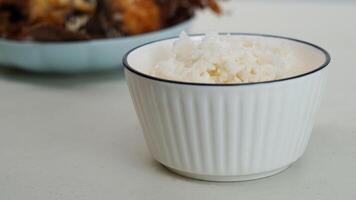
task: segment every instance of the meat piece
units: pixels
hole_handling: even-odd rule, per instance
[[[26,13],[28,4],[24,1],[20,0],[0,0],[0,36],[3,37],[14,39],[21,39],[24,37],[26,28],[27,27],[26,20]]]
[[[32,23],[38,23],[38,22],[46,24],[57,25],[64,25],[68,16],[69,15],[74,12],[80,12],[85,14],[89,14],[95,12],[96,3],[95,1],[77,0],[30,0],[30,6],[29,17]]]
[[[28,1],[16,0],[0,0],[0,13],[8,13],[9,16],[9,20],[11,20],[11,22],[17,22],[15,21],[25,20],[27,14],[28,8]]]
[[[143,33],[160,29],[162,25],[160,9],[159,5],[153,0],[110,0],[112,5],[112,11],[118,16],[114,16],[114,18],[118,18],[121,20],[122,24],[121,30],[126,34],[130,35]]]
[[[59,26],[64,24],[65,22],[66,17],[70,12],[70,10],[66,8],[63,4],[58,1],[60,0],[54,1],[56,0],[30,0],[29,15],[29,19],[31,23],[35,23],[48,24],[57,25]]]
[[[91,17],[87,23],[84,28],[87,33],[93,38],[100,38],[107,37],[107,33],[109,32],[109,29],[113,27],[110,13],[109,4],[107,4],[104,0],[100,0],[97,2],[97,6],[95,12],[92,17]]]
[[[164,26],[170,26],[176,24],[185,20],[193,16],[194,12],[197,8],[201,8],[210,7],[215,13],[220,14],[221,10],[219,6],[216,2],[215,0],[156,0],[156,1],[159,5],[161,9],[161,17],[164,23],[165,23]]]

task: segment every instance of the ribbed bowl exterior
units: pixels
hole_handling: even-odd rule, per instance
[[[286,167],[301,157],[307,146],[311,133],[322,90],[328,70],[325,68],[311,74],[297,78],[281,81],[248,85],[220,86],[195,85],[171,83],[147,78],[125,69],[126,76],[133,101],[149,149],[155,159],[164,165],[172,169],[188,173],[211,176],[242,176],[267,172]]]

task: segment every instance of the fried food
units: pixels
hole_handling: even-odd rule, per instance
[[[138,34],[151,31],[157,30],[162,27],[160,9],[159,5],[153,0],[134,0],[136,1],[128,0],[111,0],[113,7],[113,13],[120,13],[122,22],[122,31],[127,34]]]
[[[219,7],[215,0],[0,0],[0,37],[12,39],[23,40],[30,39],[40,41],[69,41],[86,40],[100,38],[121,37],[149,32],[168,27],[183,21],[193,16],[196,9],[210,7],[214,12],[219,13],[221,12]]]
[[[35,23],[42,23],[54,25],[62,25],[66,23],[67,18],[71,13],[76,12],[80,12],[84,14],[90,14],[94,12],[96,6],[96,2],[88,2],[84,0],[29,0],[29,18],[30,22]]]

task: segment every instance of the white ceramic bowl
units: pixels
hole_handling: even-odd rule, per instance
[[[122,65],[122,58],[129,50],[137,46],[151,41],[176,36],[181,32],[190,28],[193,19],[188,19],[186,21],[164,29],[148,33],[138,35],[119,38],[103,39],[73,42],[48,42],[44,43],[33,41],[15,41],[3,39],[0,38],[0,66],[13,67],[35,72],[58,73],[76,73],[98,71],[112,69],[119,69]]]
[[[209,84],[189,83],[160,79],[146,74],[147,68],[151,66],[159,59],[165,57],[175,39],[171,39],[150,43],[137,48],[128,53],[124,59],[125,72],[131,94],[144,134],[149,149],[155,159],[176,173],[189,177],[203,180],[220,181],[236,181],[249,180],[273,175],[285,169],[302,156],[308,144],[320,98],[321,92],[327,76],[327,66],[330,61],[330,56],[326,51],[315,45],[299,40],[278,36],[251,34],[231,34],[235,37],[257,37],[265,40],[276,41],[285,40],[297,53],[298,58],[304,61],[308,67],[304,74],[279,80],[244,84]],[[195,36],[194,39],[200,40],[202,36]]]

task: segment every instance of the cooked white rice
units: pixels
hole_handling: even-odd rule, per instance
[[[284,78],[295,68],[295,56],[293,51],[289,48],[287,44],[280,42],[273,42],[256,37],[235,37],[228,35],[208,34],[200,41],[194,41],[183,32],[178,40],[174,43],[170,57],[166,60],[160,61],[152,69],[150,74],[157,77],[179,81],[205,83],[242,83],[266,81]]]

